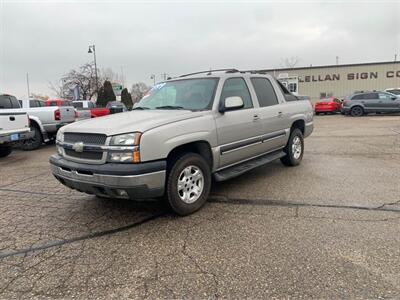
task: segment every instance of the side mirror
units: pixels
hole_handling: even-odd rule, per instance
[[[222,114],[223,113],[226,111],[238,109],[244,107],[244,103],[241,97],[237,96],[233,96],[225,98],[219,110]]]
[[[392,100],[396,100],[398,98],[396,96],[392,96],[391,98]]]

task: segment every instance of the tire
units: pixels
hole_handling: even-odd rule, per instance
[[[30,130],[35,133],[34,134],[33,138],[28,140],[23,141],[21,145],[21,149],[25,151],[29,151],[38,149],[42,144],[43,142],[41,131],[36,127],[31,125]]]
[[[359,117],[364,115],[364,111],[362,107],[360,106],[356,106],[352,107],[350,111],[350,115],[354,117]]]
[[[11,154],[12,150],[12,147],[10,146],[0,146],[0,158],[5,157]]]
[[[188,153],[177,159],[170,170],[168,175],[167,188],[166,194],[168,202],[172,210],[178,215],[185,216],[193,213],[201,208],[206,202],[210,192],[211,184],[211,172],[210,167],[203,157],[194,153]],[[193,177],[197,175],[197,180]],[[194,191],[198,191],[197,195]]]
[[[287,154],[279,160],[286,166],[296,166],[300,164],[303,157],[304,151],[304,140],[302,132],[298,129],[296,127],[291,133],[287,144],[285,148],[284,147],[284,152]]]

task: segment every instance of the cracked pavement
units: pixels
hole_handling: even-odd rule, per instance
[[[148,298],[336,298],[400,298],[400,116],[371,116],[355,118],[339,116],[316,116],[314,134],[305,141],[306,149],[302,166],[287,169],[278,162],[256,169],[246,175],[214,186],[208,204],[196,214],[183,218],[172,215],[158,201],[144,202],[100,199],[65,188],[52,178],[48,164],[48,156],[55,152],[54,146],[46,146],[35,152],[15,151],[10,157],[0,160],[0,299],[55,298],[139,299]]]

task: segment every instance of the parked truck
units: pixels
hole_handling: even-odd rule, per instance
[[[73,189],[102,197],[137,199],[161,197],[166,198],[173,211],[180,215],[191,214],[203,206],[209,196],[212,178],[217,182],[227,180],[278,159],[286,166],[295,166],[301,163],[304,151],[304,139],[313,132],[313,109],[309,100],[298,100],[278,81],[269,75],[243,73],[236,70],[218,70],[185,75],[158,84],[129,112],[80,122],[63,127],[57,134],[57,153],[50,158],[52,173],[61,183]]]
[[[33,134],[32,138],[24,141],[20,147],[24,150],[33,150],[39,148],[43,142],[47,143],[54,142],[57,131],[63,126],[71,123],[75,121],[75,109],[71,106],[46,106],[44,101],[33,99],[28,100],[19,100],[20,103],[24,112],[28,113],[30,121],[30,128]]]
[[[16,143],[22,142],[32,137],[31,136],[29,125],[29,119],[27,113],[22,110],[18,101],[16,97],[6,94],[0,94],[0,158],[8,156],[12,152],[13,146]]]

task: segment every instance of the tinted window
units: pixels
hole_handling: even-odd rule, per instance
[[[253,107],[253,105],[249,91],[247,86],[243,78],[230,78],[225,81],[222,91],[221,96],[221,100],[223,101],[228,97],[237,96],[241,97],[244,103],[244,107],[242,108],[249,108]]]
[[[362,94],[358,94],[360,95],[356,95],[351,98],[353,100],[359,100],[364,99],[364,95]]]
[[[10,96],[10,99],[12,108],[20,108],[20,105],[16,97],[12,96]]]
[[[74,109],[75,108],[83,108],[83,103],[81,102],[73,102]]]
[[[95,104],[91,102],[88,102],[88,108],[95,108]]]
[[[0,95],[0,109],[3,108],[3,109],[7,109],[12,108],[11,102],[9,97],[8,96]]]
[[[258,100],[260,107],[265,107],[274,105],[278,104],[278,100],[272,85],[270,81],[268,79],[264,78],[252,78],[251,81],[254,87]]]
[[[37,107],[38,107],[38,105],[37,101],[33,100],[29,100],[29,104],[30,108]]]
[[[298,100],[297,97],[290,93],[284,85],[278,80],[279,81],[276,81],[278,84],[284,96],[286,101],[296,101]]]
[[[364,99],[378,99],[378,94],[376,93],[366,93],[368,94],[364,94]]]

